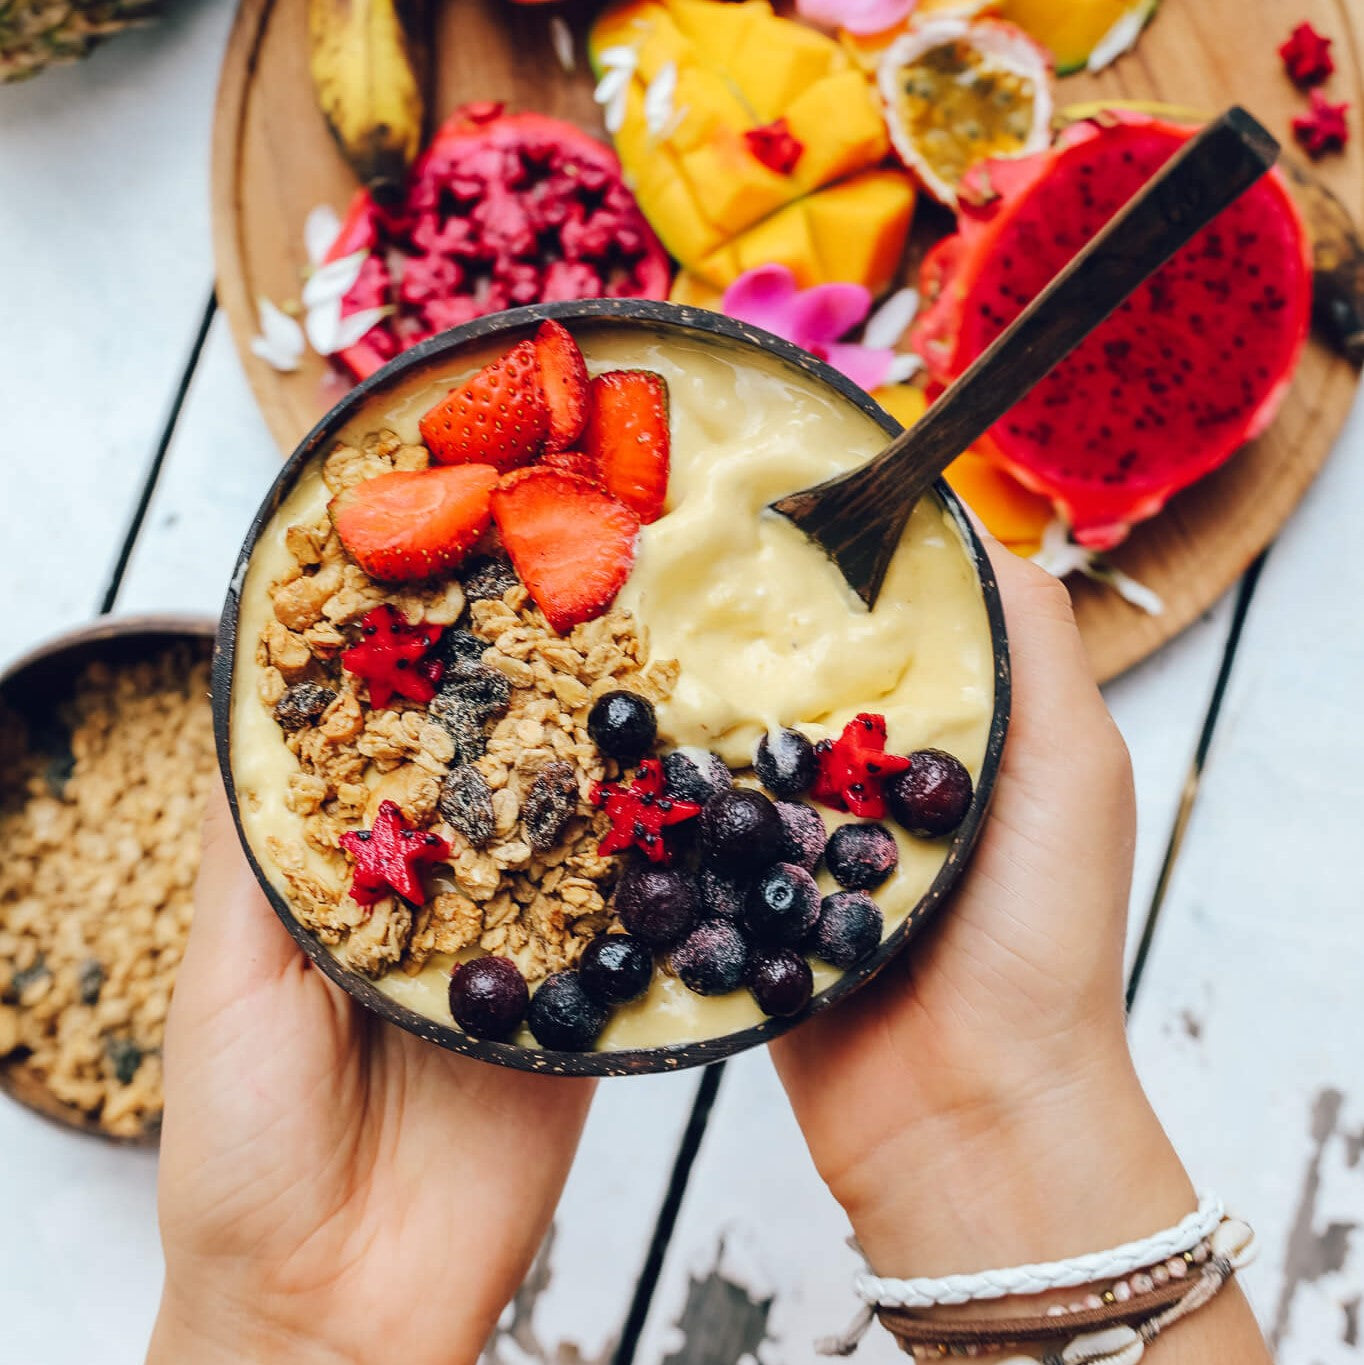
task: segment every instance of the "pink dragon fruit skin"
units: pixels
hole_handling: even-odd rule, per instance
[[[1155,515],[1172,495],[1218,467],[1273,420],[1288,386],[1311,324],[1311,245],[1281,177],[1274,172],[1252,187],[1181,251],[992,429],[983,446],[1025,486],[1052,499],[1079,543],[1098,550],[1119,544],[1134,523]],[[935,379],[945,384],[964,370],[1117,209],[1190,137],[1194,129],[1131,114],[1074,126],[1046,153],[1009,163],[988,163],[963,208],[958,233],[926,257],[920,283],[930,304],[916,321],[910,339]]]
[[[342,303],[342,316],[386,303],[397,309],[337,356],[357,379],[364,378],[405,347],[448,327],[518,304],[597,297],[666,297],[672,279],[669,259],[622,181],[614,151],[565,122],[534,113],[504,114],[500,105],[478,104],[461,107],[444,123],[412,170],[404,203],[386,211],[361,190],[352,201],[328,260],[362,249],[372,252]]]

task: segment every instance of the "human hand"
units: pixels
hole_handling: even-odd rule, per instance
[[[1118,1244],[1173,1224],[1195,1207],[1193,1190],[1135,1078],[1124,1037],[1122,958],[1135,826],[1131,773],[1125,747],[1094,683],[1064,587],[1045,572],[994,545],[993,559],[1004,603],[1013,661],[1013,708],[1010,732],[990,814],[970,867],[937,923],[855,997],[773,1043],[772,1054],[820,1172],[844,1207],[873,1266],[883,1275],[934,1275],[1042,1260]]]
[[[269,908],[242,854],[221,796],[208,819],[193,928],[175,991],[166,1039],[166,1114],[162,1138],[159,1201],[167,1277],[148,1365],[282,1360],[450,1365],[476,1360],[503,1306],[518,1287],[547,1227],[585,1119],[593,1083],[519,1073],[444,1051],[366,1013],[311,966]]]

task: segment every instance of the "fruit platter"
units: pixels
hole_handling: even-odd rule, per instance
[[[895,423],[839,372],[789,345],[722,316],[664,302],[595,299],[501,311],[420,343],[349,393],[283,468],[244,544],[220,633],[213,688],[220,763],[245,847],[275,910],[315,964],[380,1015],[439,1044],[510,1066],[568,1074],[631,1074],[705,1063],[764,1041],[863,984],[927,923],[963,868],[987,807],[1008,724],[1008,660],[997,589],[979,541],[950,493],[924,500],[909,521],[877,612],[853,611],[822,553],[789,524],[759,514],[774,489],[853,466],[875,451]]]
[[[268,425],[287,451],[352,384],[421,339],[497,309],[592,296],[658,298],[729,313],[827,358],[907,424],[1196,125],[1200,113],[1241,101],[1357,216],[1361,150],[1340,137],[1339,103],[1358,83],[1329,4],[1307,3],[1292,18],[1229,4],[941,0],[806,0],[793,11],[758,0],[622,0],[610,5],[479,0],[437,7],[421,45],[396,29],[362,58],[327,9],[247,0],[239,12],[220,87],[213,166],[219,295]],[[1067,579],[1097,675],[1106,680],[1140,660],[1205,612],[1274,536],[1325,458],[1354,392],[1355,370],[1309,329],[1314,241],[1292,175],[1277,176],[1236,207],[1236,227],[1192,247],[946,476],[990,532]],[[425,137],[421,104],[399,76],[428,70]],[[392,106],[371,108],[362,93],[379,85]]]

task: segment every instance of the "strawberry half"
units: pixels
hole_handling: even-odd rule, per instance
[[[651,523],[662,514],[668,486],[670,441],[667,386],[661,375],[645,370],[610,371],[593,379],[590,386],[590,412],[582,443],[583,451],[596,462],[606,488],[635,511],[643,524]]]
[[[634,512],[595,483],[560,470],[542,466],[520,470],[504,477],[492,493],[492,508],[505,548],[519,577],[555,632],[567,633],[573,626],[601,615],[610,605],[628,577],[633,563],[640,522]]]
[[[461,562],[492,520],[490,497],[500,475],[488,464],[468,464],[422,471],[394,471],[362,482],[333,497],[328,507],[341,542],[354,561],[372,578],[391,582],[421,579],[446,571]]]
[[[528,339],[483,369],[425,414],[419,422],[420,435],[436,461],[443,464],[487,464],[503,472],[531,462],[542,446],[548,429],[549,413],[540,382],[536,345]]]
[[[594,461],[585,453],[575,450],[549,451],[542,456],[539,463],[543,467],[551,467],[586,479],[600,486],[602,481],[599,471]]]
[[[588,374],[582,353],[570,333],[561,323],[551,319],[542,324],[535,337],[540,382],[548,410],[548,430],[546,448],[551,451],[569,449],[582,432],[588,413]]]

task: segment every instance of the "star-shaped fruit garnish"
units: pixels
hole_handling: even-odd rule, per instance
[[[610,821],[610,829],[599,845],[599,852],[604,855],[617,853],[632,847],[639,848],[650,861],[668,862],[669,853],[664,836],[664,829],[700,815],[701,807],[699,803],[678,799],[668,795],[661,761],[648,758],[639,764],[633,784],[629,786],[619,783],[594,783],[591,792],[592,804],[604,809]]]
[[[443,663],[425,657],[440,639],[444,627],[422,622],[410,626],[390,604],[384,604],[370,610],[361,620],[361,640],[341,654],[342,667],[367,682],[371,707],[386,708],[395,694],[423,704],[433,699],[444,672]]]
[[[787,175],[791,173],[798,162],[804,150],[804,145],[791,132],[784,116],[769,124],[748,130],[743,134],[750,151],[757,160],[778,174]]]
[[[1330,53],[1332,40],[1316,32],[1309,23],[1303,22],[1294,28],[1289,38],[1278,49],[1288,75],[1300,88],[1319,84],[1333,73],[1335,65]]]
[[[850,811],[861,818],[882,819],[888,814],[882,783],[910,767],[910,758],[886,753],[887,731],[884,715],[861,713],[848,722],[838,740],[821,740],[815,747],[818,771],[810,794],[833,809]]]
[[[417,867],[445,860],[451,850],[448,842],[431,832],[407,826],[397,804],[389,799],[380,803],[372,829],[346,832],[340,836],[339,843],[356,860],[350,895],[360,906],[371,906],[388,894],[395,893],[418,905],[425,903],[425,893],[417,873]]]
[[[1329,151],[1342,149],[1348,138],[1349,130],[1345,116],[1349,107],[1348,103],[1330,104],[1319,89],[1313,89],[1310,94],[1311,106],[1309,114],[1296,117],[1292,122],[1294,136],[1312,158],[1317,158]]]

